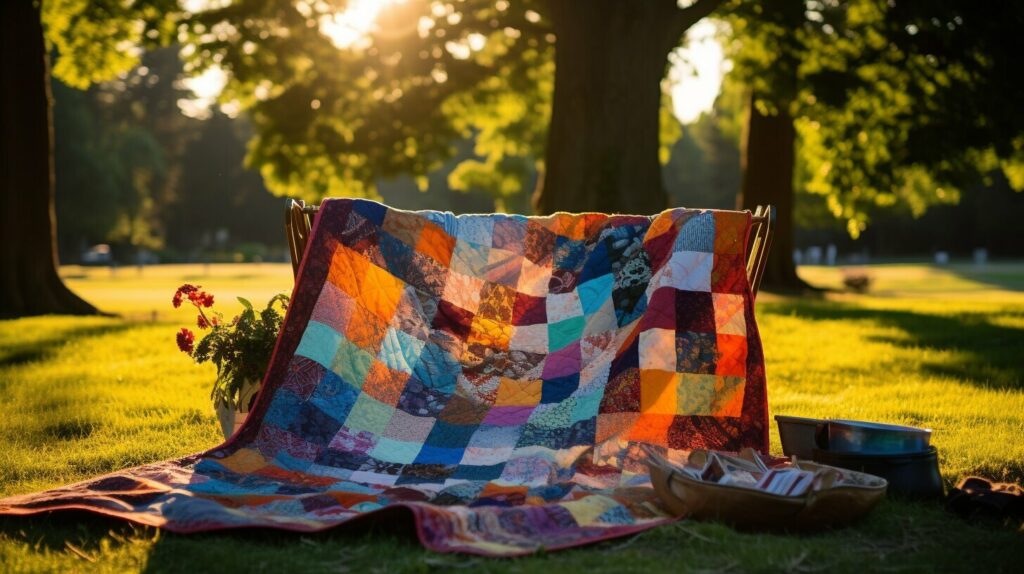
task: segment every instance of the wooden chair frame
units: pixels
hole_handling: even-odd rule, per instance
[[[776,212],[774,206],[756,206],[752,214],[752,228],[748,242],[746,271],[753,295],[756,298],[767,260],[767,256],[772,242]],[[297,276],[300,263],[308,241],[314,217],[319,208],[319,205],[306,205],[302,200],[288,200],[285,216],[285,229],[288,241],[293,273]]]

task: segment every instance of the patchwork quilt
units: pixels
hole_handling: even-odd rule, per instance
[[[400,211],[369,200],[325,200],[315,222],[282,333],[252,414],[234,438],[208,452],[119,472],[62,488],[0,500],[0,514],[26,514],[78,508],[182,533],[253,526],[315,532],[389,508],[405,508],[388,519],[412,516],[421,542],[430,549],[506,556],[568,547],[632,533],[675,519],[651,489],[641,445],[652,445],[674,456],[693,448],[735,450],[746,446],[768,450],[764,362],[743,255],[751,222],[749,213],[679,209],[648,216],[561,213],[546,217]]]

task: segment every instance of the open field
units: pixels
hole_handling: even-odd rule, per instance
[[[759,303],[759,318],[767,359],[772,413],[881,420],[933,427],[947,484],[969,473],[1024,482],[1024,264],[992,264],[982,269],[966,266],[881,265],[867,269],[876,279],[872,295],[830,294],[818,300],[763,295]],[[495,560],[428,553],[420,548],[407,528],[378,525],[371,535],[348,527],[315,536],[265,531],[180,536],[97,518],[62,514],[46,518],[0,520],[0,571],[244,571],[421,572],[470,568],[474,571],[523,572],[797,571],[1024,571],[1024,533],[1019,525],[967,524],[933,504],[890,500],[855,528],[811,535],[743,534],[721,525],[685,522],[587,548],[514,560]],[[181,281],[199,283],[215,294],[228,317],[239,308],[233,296],[243,295],[257,304],[292,285],[289,265],[166,266],[121,270],[65,268],[69,284],[96,305],[124,317],[40,317],[0,323],[0,496],[47,488],[121,468],[207,449],[219,440],[208,396],[213,367],[192,365],[173,345],[174,331],[194,318],[170,307],[170,296]],[[838,287],[842,278],[835,268],[804,268],[801,274],[816,284]],[[780,453],[777,433],[773,432],[772,452]]]

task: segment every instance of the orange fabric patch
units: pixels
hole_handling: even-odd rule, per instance
[[[507,486],[495,484],[494,482],[488,482],[481,491],[479,497],[493,497],[503,495],[521,494],[525,496],[530,489],[526,486]]]
[[[595,439],[597,443],[601,443],[618,435],[627,432],[636,422],[639,418],[640,414],[636,412],[615,412],[613,413],[602,413],[597,416],[596,434]]]
[[[374,360],[363,384],[362,391],[381,402],[390,405],[396,404],[410,375],[401,372],[392,370],[379,360]]]
[[[449,266],[452,254],[456,243],[456,239],[445,233],[443,229],[432,223],[427,222],[422,229],[419,240],[415,247],[417,251],[433,259],[445,267]]]
[[[374,355],[380,351],[382,343],[387,331],[387,323],[368,309],[357,304],[353,308],[351,319],[346,327],[345,335],[348,340],[358,348],[368,351],[372,350]]]
[[[747,342],[746,337],[736,335],[718,334],[717,339],[716,374],[723,376],[735,376],[746,377]]]
[[[368,309],[386,322],[392,318],[401,298],[405,284],[389,272],[373,264],[369,264],[365,270],[361,282],[360,302]]]
[[[328,280],[351,297],[356,298],[360,297],[360,280],[365,274],[367,269],[370,265],[369,261],[354,251],[340,244],[338,249],[334,251],[328,275]]]
[[[377,495],[351,492],[329,491],[325,494],[327,494],[339,502],[344,508],[349,508],[363,502],[373,502],[377,500]]]
[[[670,414],[650,414],[642,413],[630,431],[628,438],[630,441],[645,442],[657,445],[666,445],[668,438],[668,430],[674,420],[674,415]]]
[[[715,228],[714,253],[719,254],[739,255],[745,253],[746,246],[745,242],[747,230],[750,224],[750,215],[742,212],[726,212],[714,211]]]
[[[675,415],[677,410],[677,395],[681,376],[677,373],[659,370],[641,369],[640,374],[641,406],[641,412],[645,414],[660,414]]]
[[[542,388],[542,380],[519,381],[505,378],[501,378],[495,403],[495,406],[534,406],[539,404],[541,398]]]
[[[238,473],[247,473],[252,472],[266,465],[266,460],[257,450],[247,448],[241,449],[218,461],[222,465],[231,470]]]
[[[588,226],[592,225],[596,222],[595,218],[603,220],[608,217],[601,214],[583,214],[555,213],[551,217],[550,229],[555,233],[574,240],[581,240],[586,238]]]
[[[675,227],[675,222],[669,214],[663,213],[653,219],[651,224],[646,233],[644,240],[645,242],[658,237],[674,229]]]

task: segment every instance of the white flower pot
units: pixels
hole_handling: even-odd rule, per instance
[[[237,404],[226,405],[221,403],[215,403],[216,413],[225,439],[230,438],[241,428],[248,416],[250,407],[260,387],[259,382],[246,381],[241,387]]]

